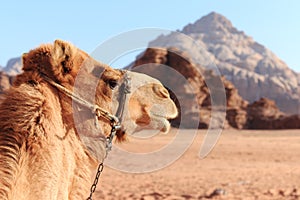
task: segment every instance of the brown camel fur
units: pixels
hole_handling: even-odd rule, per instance
[[[7,200],[50,200],[85,199],[89,194],[89,190],[96,172],[98,163],[105,158],[105,136],[110,133],[111,127],[108,121],[100,117],[99,119],[100,129],[94,129],[89,121],[95,121],[92,115],[85,109],[77,105],[80,111],[82,120],[88,123],[77,123],[74,119],[74,107],[71,99],[44,80],[45,75],[73,92],[75,83],[79,80],[84,91],[88,90],[89,86],[96,82],[95,97],[83,94],[84,98],[115,114],[118,103],[115,99],[118,94],[118,85],[124,75],[122,71],[113,69],[92,59],[89,55],[67,42],[57,40],[52,44],[43,45],[23,55],[23,73],[17,76],[13,86],[7,93],[5,98],[0,107],[0,200]],[[132,80],[132,92],[125,105],[125,115],[123,121],[123,130],[118,132],[118,140],[124,140],[124,130],[129,134],[144,128],[160,129],[167,132],[169,128],[168,118],[174,118],[178,113],[165,88],[157,80],[138,73],[128,72]],[[91,133],[98,142],[97,150],[87,142],[83,143],[81,135],[88,137]],[[86,133],[80,132],[81,127]]]

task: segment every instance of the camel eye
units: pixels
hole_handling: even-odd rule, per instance
[[[117,81],[115,80],[108,80],[108,82],[107,82],[110,88],[113,89],[117,86]]]

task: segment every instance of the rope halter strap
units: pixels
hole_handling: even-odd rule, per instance
[[[110,151],[112,147],[112,142],[117,132],[117,131],[121,129],[121,123],[120,118],[122,121],[125,106],[126,96],[130,91],[130,79],[125,70],[122,70],[123,74],[123,81],[119,89],[119,96],[118,98],[119,104],[116,115],[111,114],[111,113],[95,104],[93,104],[74,93],[69,90],[63,86],[57,83],[45,75],[42,75],[45,81],[49,82],[48,83],[56,88],[77,103],[89,109],[94,114],[95,114],[96,121],[96,125],[98,125],[98,118],[103,117],[107,119],[110,123],[111,127],[112,127],[110,135],[107,138],[107,142],[106,147],[107,151]]]

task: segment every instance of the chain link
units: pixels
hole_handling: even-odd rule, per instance
[[[112,146],[112,141],[116,133],[116,131],[120,129],[122,127],[119,124],[119,122],[111,122],[113,123],[110,135],[107,137],[106,146],[106,153],[111,150]],[[90,189],[90,194],[87,200],[92,200],[92,196],[96,189],[99,179],[104,167],[103,162],[101,162],[98,167],[98,169],[93,183]]]
[[[99,181],[99,178],[102,172],[104,167],[103,162],[99,164],[95,179],[94,178],[94,183],[92,185],[90,189],[90,194],[88,198],[86,199],[88,200],[92,200],[92,196],[96,189],[98,181]]]
[[[120,104],[117,111],[117,116],[113,115],[104,109],[103,109],[97,105],[93,104],[77,95],[72,92],[61,85],[57,83],[45,75],[41,74],[47,82],[61,91],[66,95],[71,98],[76,102],[92,110],[92,111],[95,115],[95,126],[98,127],[99,125],[98,121],[101,116],[104,117],[110,121],[112,127],[110,135],[107,137],[106,146],[106,156],[109,150],[110,151],[112,147],[112,142],[118,130],[121,129],[120,119],[122,119],[125,103],[126,98],[126,94],[130,93],[130,77],[127,75],[126,70],[123,70],[124,76],[124,83],[121,85],[124,85],[124,90],[120,100]],[[93,184],[90,189],[90,196],[86,199],[88,200],[92,200],[92,196],[96,189],[99,178],[103,170],[103,162],[99,164],[97,173]]]

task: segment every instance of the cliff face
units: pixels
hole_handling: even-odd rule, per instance
[[[287,115],[281,112],[276,105],[274,101],[265,98],[261,98],[261,99],[249,105],[247,109],[248,114],[247,127],[247,128],[252,129],[291,129],[300,128],[300,116],[298,115]]]
[[[210,122],[212,110],[210,92],[206,84],[206,81],[215,77],[214,73],[194,64],[191,60],[187,59],[185,54],[176,49],[172,48],[167,49],[161,48],[157,49],[153,48],[148,48],[145,52],[140,55],[130,68],[134,71],[141,72],[159,79],[169,90],[172,98],[175,102],[179,110],[179,115],[176,119],[172,120],[172,125],[178,127],[179,125],[184,128],[195,128],[195,122],[199,128],[208,128]],[[299,116],[293,115],[287,115],[279,110],[275,102],[266,98],[262,98],[250,104],[240,96],[236,87],[223,76],[221,80],[224,86],[226,95],[226,117],[225,128],[231,127],[241,129],[272,129],[295,128],[300,128],[300,120]],[[179,73],[182,77],[178,76]]]
[[[208,15],[203,17],[194,23],[186,26],[180,31],[197,41],[199,45],[203,47],[201,51],[192,53],[194,58],[195,56],[203,67],[208,67],[213,61],[219,69],[221,74],[225,76],[227,80],[231,81],[238,90],[240,95],[247,101],[252,102],[259,100],[262,96],[274,100],[281,110],[288,113],[297,113],[299,105],[299,94],[298,87],[300,82],[299,75],[291,69],[271,51],[248,36],[243,32],[234,27],[230,21],[223,16],[213,12]],[[160,46],[162,43],[164,47],[172,47],[174,43],[179,44],[184,49],[191,49],[193,44],[180,38],[174,38],[174,34],[161,36],[150,43],[150,46]]]

